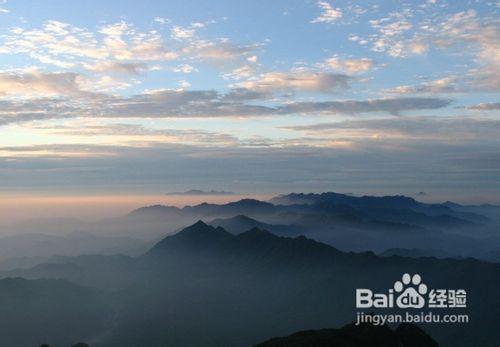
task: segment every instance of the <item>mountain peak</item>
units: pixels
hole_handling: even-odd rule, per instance
[[[187,228],[203,228],[208,227],[208,225],[200,219],[201,220],[199,220]]]
[[[183,229],[176,234],[167,236],[153,247],[150,251],[151,252],[155,253],[160,250],[162,251],[167,250],[173,251],[185,249],[192,249],[194,250],[207,248],[219,242],[232,236],[232,235],[222,228],[218,227],[216,228],[206,224],[201,219],[195,223]]]

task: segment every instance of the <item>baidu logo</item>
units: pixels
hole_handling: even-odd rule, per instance
[[[392,287],[385,293],[375,293],[369,289],[356,289],[356,308],[360,309],[365,308],[393,308],[395,307],[403,309],[423,309],[426,305],[430,308],[466,308],[467,294],[464,289],[435,289],[429,290],[428,286],[423,282],[421,275],[417,274],[411,275],[405,272],[399,280],[395,281]]]
[[[423,308],[425,304],[425,300],[424,296],[427,292],[428,288],[422,281],[420,274],[415,274],[412,276],[406,273],[402,277],[401,281],[396,281],[394,285],[394,291],[401,294],[397,295],[396,303],[397,307],[405,309],[408,308]]]

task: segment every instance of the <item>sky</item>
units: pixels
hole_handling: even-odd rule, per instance
[[[500,51],[499,2],[491,1],[207,1],[0,1],[0,198],[11,199],[84,198],[91,196],[153,196],[193,189],[230,191],[250,195],[296,192],[332,191],[357,194],[405,194],[429,201],[453,200],[468,203],[500,203]]]

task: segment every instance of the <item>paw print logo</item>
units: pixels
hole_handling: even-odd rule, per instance
[[[420,275],[415,273],[412,277],[407,273],[402,276],[401,281],[396,281],[394,285],[394,290],[396,293],[400,293],[396,300],[396,305],[400,308],[406,309],[407,308],[422,308],[425,304],[425,300],[424,296],[428,290],[427,286],[423,283]]]

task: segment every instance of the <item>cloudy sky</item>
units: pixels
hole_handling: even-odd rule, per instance
[[[0,0],[0,195],[74,195],[153,194],[191,189],[220,190],[260,194],[296,191],[332,191],[374,194],[407,194],[434,201],[448,200],[500,203],[500,54],[499,3],[495,1],[263,1],[40,1]]]

